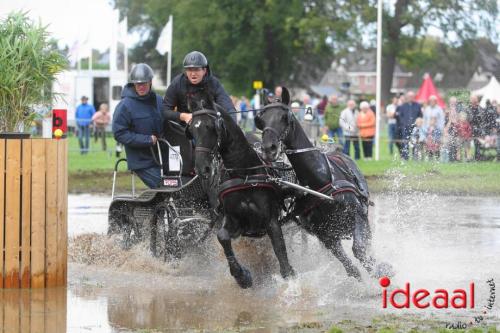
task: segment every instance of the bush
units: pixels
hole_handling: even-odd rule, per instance
[[[50,43],[46,25],[42,27],[41,23],[35,24],[28,18],[26,13],[15,12],[8,15],[5,19],[0,21],[0,132],[15,132],[28,131],[32,122],[38,115],[34,108],[43,105],[49,106],[52,100],[51,87],[55,79],[56,74],[67,68],[67,59]]]

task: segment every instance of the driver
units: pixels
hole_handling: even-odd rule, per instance
[[[150,188],[159,188],[161,181],[161,173],[160,168],[155,161],[150,147],[154,146],[163,129],[162,102],[161,96],[153,92],[151,88],[153,75],[153,71],[150,66],[144,63],[141,63],[134,66],[131,71],[129,77],[129,81],[123,88],[120,102],[117,106],[113,116],[112,129],[114,136],[117,141],[125,146],[128,168],[129,170],[133,170],[144,183]]]
[[[167,90],[163,100],[164,111],[164,115],[167,120],[180,121],[187,123],[191,121],[192,115],[188,109],[187,99],[188,95],[194,95],[204,90],[210,94],[215,102],[228,112],[235,111],[235,108],[230,98],[217,78],[211,74],[207,59],[204,54],[198,51],[192,51],[186,55],[183,61],[184,73],[177,75],[172,81]]]

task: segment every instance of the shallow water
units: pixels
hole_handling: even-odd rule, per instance
[[[69,195],[69,209],[70,259],[67,290],[58,288],[44,291],[3,291],[4,321],[10,318],[14,324],[12,332],[26,332],[21,327],[31,327],[33,332],[95,332],[133,332],[142,330],[175,331],[239,331],[264,332],[287,331],[292,327],[301,331],[318,331],[336,323],[347,330],[389,324],[401,328],[425,328],[429,326],[445,327],[446,323],[468,323],[483,314],[484,319],[476,326],[487,325],[500,326],[500,302],[498,298],[492,309],[484,309],[491,292],[486,281],[491,278],[500,285],[500,197],[450,197],[419,193],[374,195],[370,214],[373,233],[373,246],[376,257],[392,264],[396,272],[390,287],[400,287],[409,282],[412,290],[425,287],[431,291],[442,288],[452,291],[457,288],[468,290],[470,282],[475,282],[475,309],[382,309],[381,285],[365,275],[361,283],[347,277],[343,268],[314,238],[304,235],[294,226],[288,226],[285,231],[290,260],[299,276],[284,282],[279,275],[279,270],[267,239],[236,241],[235,250],[241,261],[252,271],[255,285],[249,290],[241,290],[230,276],[220,248],[213,239],[177,264],[165,264],[151,257],[144,246],[138,246],[129,251],[122,251],[114,240],[106,237],[108,197],[89,195]],[[344,247],[348,251],[352,243],[345,240]]]

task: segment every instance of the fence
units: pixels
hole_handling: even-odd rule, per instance
[[[40,288],[66,285],[67,271],[67,140],[37,139],[0,139],[0,218],[0,248],[2,252],[0,259],[0,288]]]

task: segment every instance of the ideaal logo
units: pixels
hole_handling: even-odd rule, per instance
[[[450,308],[459,309],[475,309],[475,285],[472,281],[466,289],[454,289],[452,292],[445,289],[437,289],[432,292],[423,288],[412,291],[410,283],[406,283],[404,288],[396,289],[388,292],[387,288],[392,283],[388,277],[383,277],[378,281],[382,287],[382,307],[387,308],[391,306],[398,309],[409,308],[413,306],[420,309],[432,307],[436,309],[446,309]],[[486,280],[489,288],[489,296],[485,304],[482,309],[482,315],[475,316],[467,323],[462,322],[450,323],[446,323],[446,328],[451,329],[464,329],[475,324],[480,324],[484,319],[484,315],[491,311],[495,303],[495,283],[493,279]],[[399,301],[395,300],[398,296]]]
[[[387,288],[391,282],[389,278],[384,277],[379,280],[381,286],[383,287],[382,296],[382,304],[383,308],[387,308],[389,304],[398,309],[409,308],[413,305],[417,308],[424,309],[432,306],[437,309],[447,308],[451,307],[456,309],[463,308],[469,308],[473,309],[475,305],[474,301],[475,297],[475,286],[472,281],[469,285],[468,290],[464,289],[456,289],[450,292],[445,289],[437,289],[432,293],[426,289],[418,289],[412,292],[410,283],[406,283],[404,289],[395,289],[388,294]],[[395,298],[399,295],[403,295],[403,301],[398,303]]]

